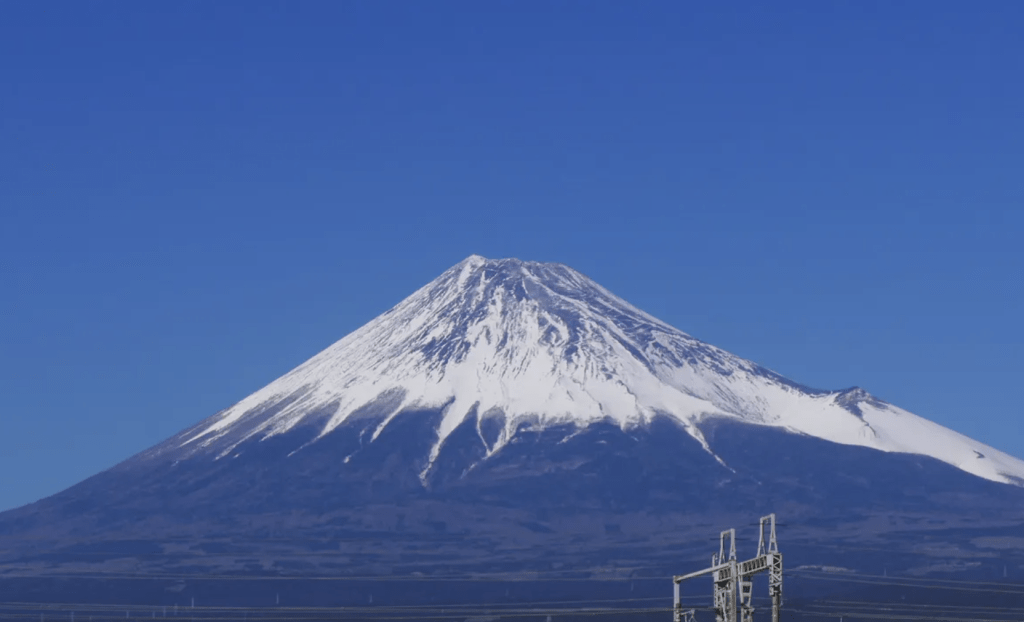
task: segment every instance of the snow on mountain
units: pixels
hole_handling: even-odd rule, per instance
[[[184,449],[212,448],[225,457],[243,440],[281,434],[300,424],[319,425],[321,438],[371,406],[390,412],[371,437],[375,439],[397,413],[415,409],[439,409],[444,411],[431,455],[435,458],[448,435],[474,411],[481,421],[498,421],[502,430],[496,442],[487,443],[490,455],[500,451],[523,426],[538,427],[569,422],[584,428],[592,422],[612,420],[624,429],[643,425],[655,416],[672,416],[711,453],[700,424],[715,416],[783,429],[839,443],[930,456],[988,480],[1024,485],[1024,462],[880,400],[859,389],[825,392],[805,388],[771,371],[698,340],[637,309],[579,273],[563,265],[471,256],[375,319],[264,388],[199,425],[182,443]]]

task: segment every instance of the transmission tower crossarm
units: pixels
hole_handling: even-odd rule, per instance
[[[683,581],[718,572],[730,569],[731,567],[731,563],[723,563],[706,568],[702,570],[683,575],[678,575],[673,577],[673,581],[677,585]]]

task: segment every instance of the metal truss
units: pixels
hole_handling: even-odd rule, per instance
[[[712,566],[699,571],[673,577],[674,587],[674,622],[689,622],[693,620],[693,610],[683,611],[680,598],[681,582],[705,575],[712,575],[714,607],[716,614],[716,622],[754,622],[753,593],[753,575],[767,571],[769,582],[769,594],[772,605],[772,622],[778,622],[782,601],[782,559],[776,536],[776,518],[774,513],[760,519],[760,533],[757,556],[743,562],[737,561],[735,528],[720,532],[720,551],[712,557]],[[769,527],[766,539],[766,527]]]

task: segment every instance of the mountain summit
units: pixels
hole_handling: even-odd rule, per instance
[[[877,399],[861,389],[822,391],[809,389],[760,366],[705,343],[641,311],[578,272],[564,265],[506,259],[490,260],[475,255],[465,259],[385,313],[259,391],[158,448],[155,454],[231,456],[246,440],[271,438],[305,425],[317,429],[312,444],[341,426],[373,414],[375,423],[353,452],[376,441],[401,412],[440,411],[421,476],[425,478],[450,435],[470,418],[484,449],[478,460],[488,460],[522,431],[567,424],[581,429],[597,422],[612,422],[623,431],[646,425],[657,417],[671,418],[724,466],[729,467],[708,444],[701,426],[710,420],[721,419],[777,428],[842,444],[932,457],[975,475],[1003,483],[1024,484],[1024,462]],[[337,457],[348,463],[352,454]]]

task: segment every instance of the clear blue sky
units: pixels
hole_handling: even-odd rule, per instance
[[[5,2],[0,10],[0,509],[52,494],[235,402],[372,318],[470,253],[568,263],[655,316],[699,337],[817,388],[856,386],[1017,456],[1024,456],[1024,413],[1018,391],[1024,372],[1024,249],[1024,3],[1016,2],[529,2],[247,2]]]

